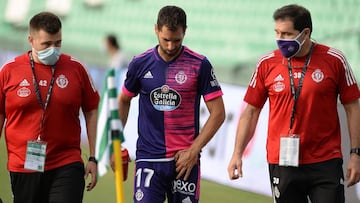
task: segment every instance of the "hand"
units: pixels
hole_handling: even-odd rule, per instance
[[[122,164],[123,172],[123,181],[126,181],[128,176],[128,162],[131,162],[131,160],[127,149],[125,148],[124,147],[121,151]],[[115,156],[113,152],[110,158],[110,165],[112,169],[113,172],[115,172]]]
[[[125,148],[121,150],[121,155],[123,165],[125,163],[131,162],[131,161],[130,157],[126,148]],[[110,165],[111,167],[113,172],[115,172],[115,157],[114,153],[112,153],[110,159]]]
[[[349,163],[348,163],[346,175],[346,179],[348,182],[347,187],[348,187],[352,186],[356,184],[360,181],[360,156],[359,156],[355,154],[351,154],[350,157]]]
[[[177,152],[174,157],[176,166],[176,171],[178,174],[176,178],[178,179],[184,176],[184,180],[186,181],[189,177],[192,169],[194,165],[198,162],[198,158],[199,154],[189,149],[185,149],[187,150],[182,150]]]
[[[85,175],[84,177],[86,180],[90,173],[91,175],[91,180],[87,186],[87,191],[91,191],[96,185],[97,181],[97,164],[94,162],[90,161],[86,164]]]
[[[242,160],[240,155],[237,155],[233,154],[233,155],[228,166],[228,174],[230,179],[233,180],[237,179],[243,175],[242,172]]]

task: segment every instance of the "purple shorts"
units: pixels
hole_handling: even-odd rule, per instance
[[[137,161],[136,163],[134,181],[134,194],[133,198],[135,203],[163,203],[167,199],[168,203],[183,203],[185,202],[198,203],[199,199],[200,189],[200,162],[194,166],[191,172],[190,176],[186,182],[181,178],[176,180],[175,162],[173,161],[160,162],[144,161]]]

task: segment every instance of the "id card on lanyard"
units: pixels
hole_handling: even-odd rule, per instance
[[[51,66],[52,76],[49,88],[46,97],[45,102],[43,102],[40,92],[39,86],[37,83],[35,72],[35,66],[31,51],[29,54],[30,59],[30,63],[33,75],[33,82],[38,102],[43,111],[40,121],[40,131],[37,140],[30,140],[27,142],[26,155],[24,166],[25,169],[33,170],[43,172],[45,168],[47,142],[42,140],[42,135],[44,127],[44,123],[45,113],[50,100],[51,95],[54,83],[55,75],[55,65]]]
[[[280,139],[280,145],[279,164],[281,166],[292,166],[297,167],[299,164],[299,153],[300,139],[298,135],[294,134],[292,135],[282,136]]]
[[[307,68],[310,62],[310,60],[314,46],[313,42],[301,73],[301,77],[299,81],[298,87],[295,91],[295,86],[294,79],[292,73],[292,69],[291,65],[290,58],[288,58],[288,68],[290,80],[290,85],[291,91],[294,101],[293,107],[291,112],[289,132],[287,135],[280,135],[280,141],[279,164],[281,166],[288,166],[299,167],[300,141],[300,135],[292,133],[292,129],[294,122],[295,118],[296,106],[301,91]]]
[[[25,169],[33,170],[43,172],[45,167],[45,163],[46,151],[47,143],[43,141],[33,140],[35,141],[28,141],[27,143],[26,154],[26,158],[24,166]]]

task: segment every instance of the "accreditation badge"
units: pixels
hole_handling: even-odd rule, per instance
[[[34,141],[28,141],[27,145],[26,154],[26,158],[24,166],[25,169],[33,170],[41,172],[45,171],[44,170],[45,165],[46,151],[47,143],[43,141],[36,140]]]
[[[279,164],[281,166],[289,166],[298,167],[299,163],[299,150],[300,140],[298,135],[294,134],[290,135],[284,136],[281,136],[280,141],[280,145]]]

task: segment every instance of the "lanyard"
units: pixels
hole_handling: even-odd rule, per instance
[[[40,91],[39,86],[37,82],[35,71],[35,67],[33,58],[31,52],[29,54],[31,67],[32,71],[32,75],[34,87],[37,98],[39,104],[43,110],[43,111],[40,123],[40,132],[38,138],[39,141],[41,137],[41,133],[43,130],[43,126],[44,122],[45,112],[49,103],[52,91],[54,85],[55,75],[55,66],[54,64],[51,68],[52,74],[50,84],[46,97],[45,103],[43,103],[43,102]]]
[[[293,76],[292,72],[291,61],[290,63],[290,58],[288,58],[288,68],[290,80],[291,93],[294,99],[294,102],[291,114],[290,121],[290,125],[289,132],[292,129],[295,117],[296,107],[297,102],[302,88],[305,75],[308,65],[309,65],[311,56],[313,51],[314,43],[312,43],[309,53],[307,57],[303,68],[301,74],[301,76],[299,82],[298,87],[295,91],[295,85]]]

